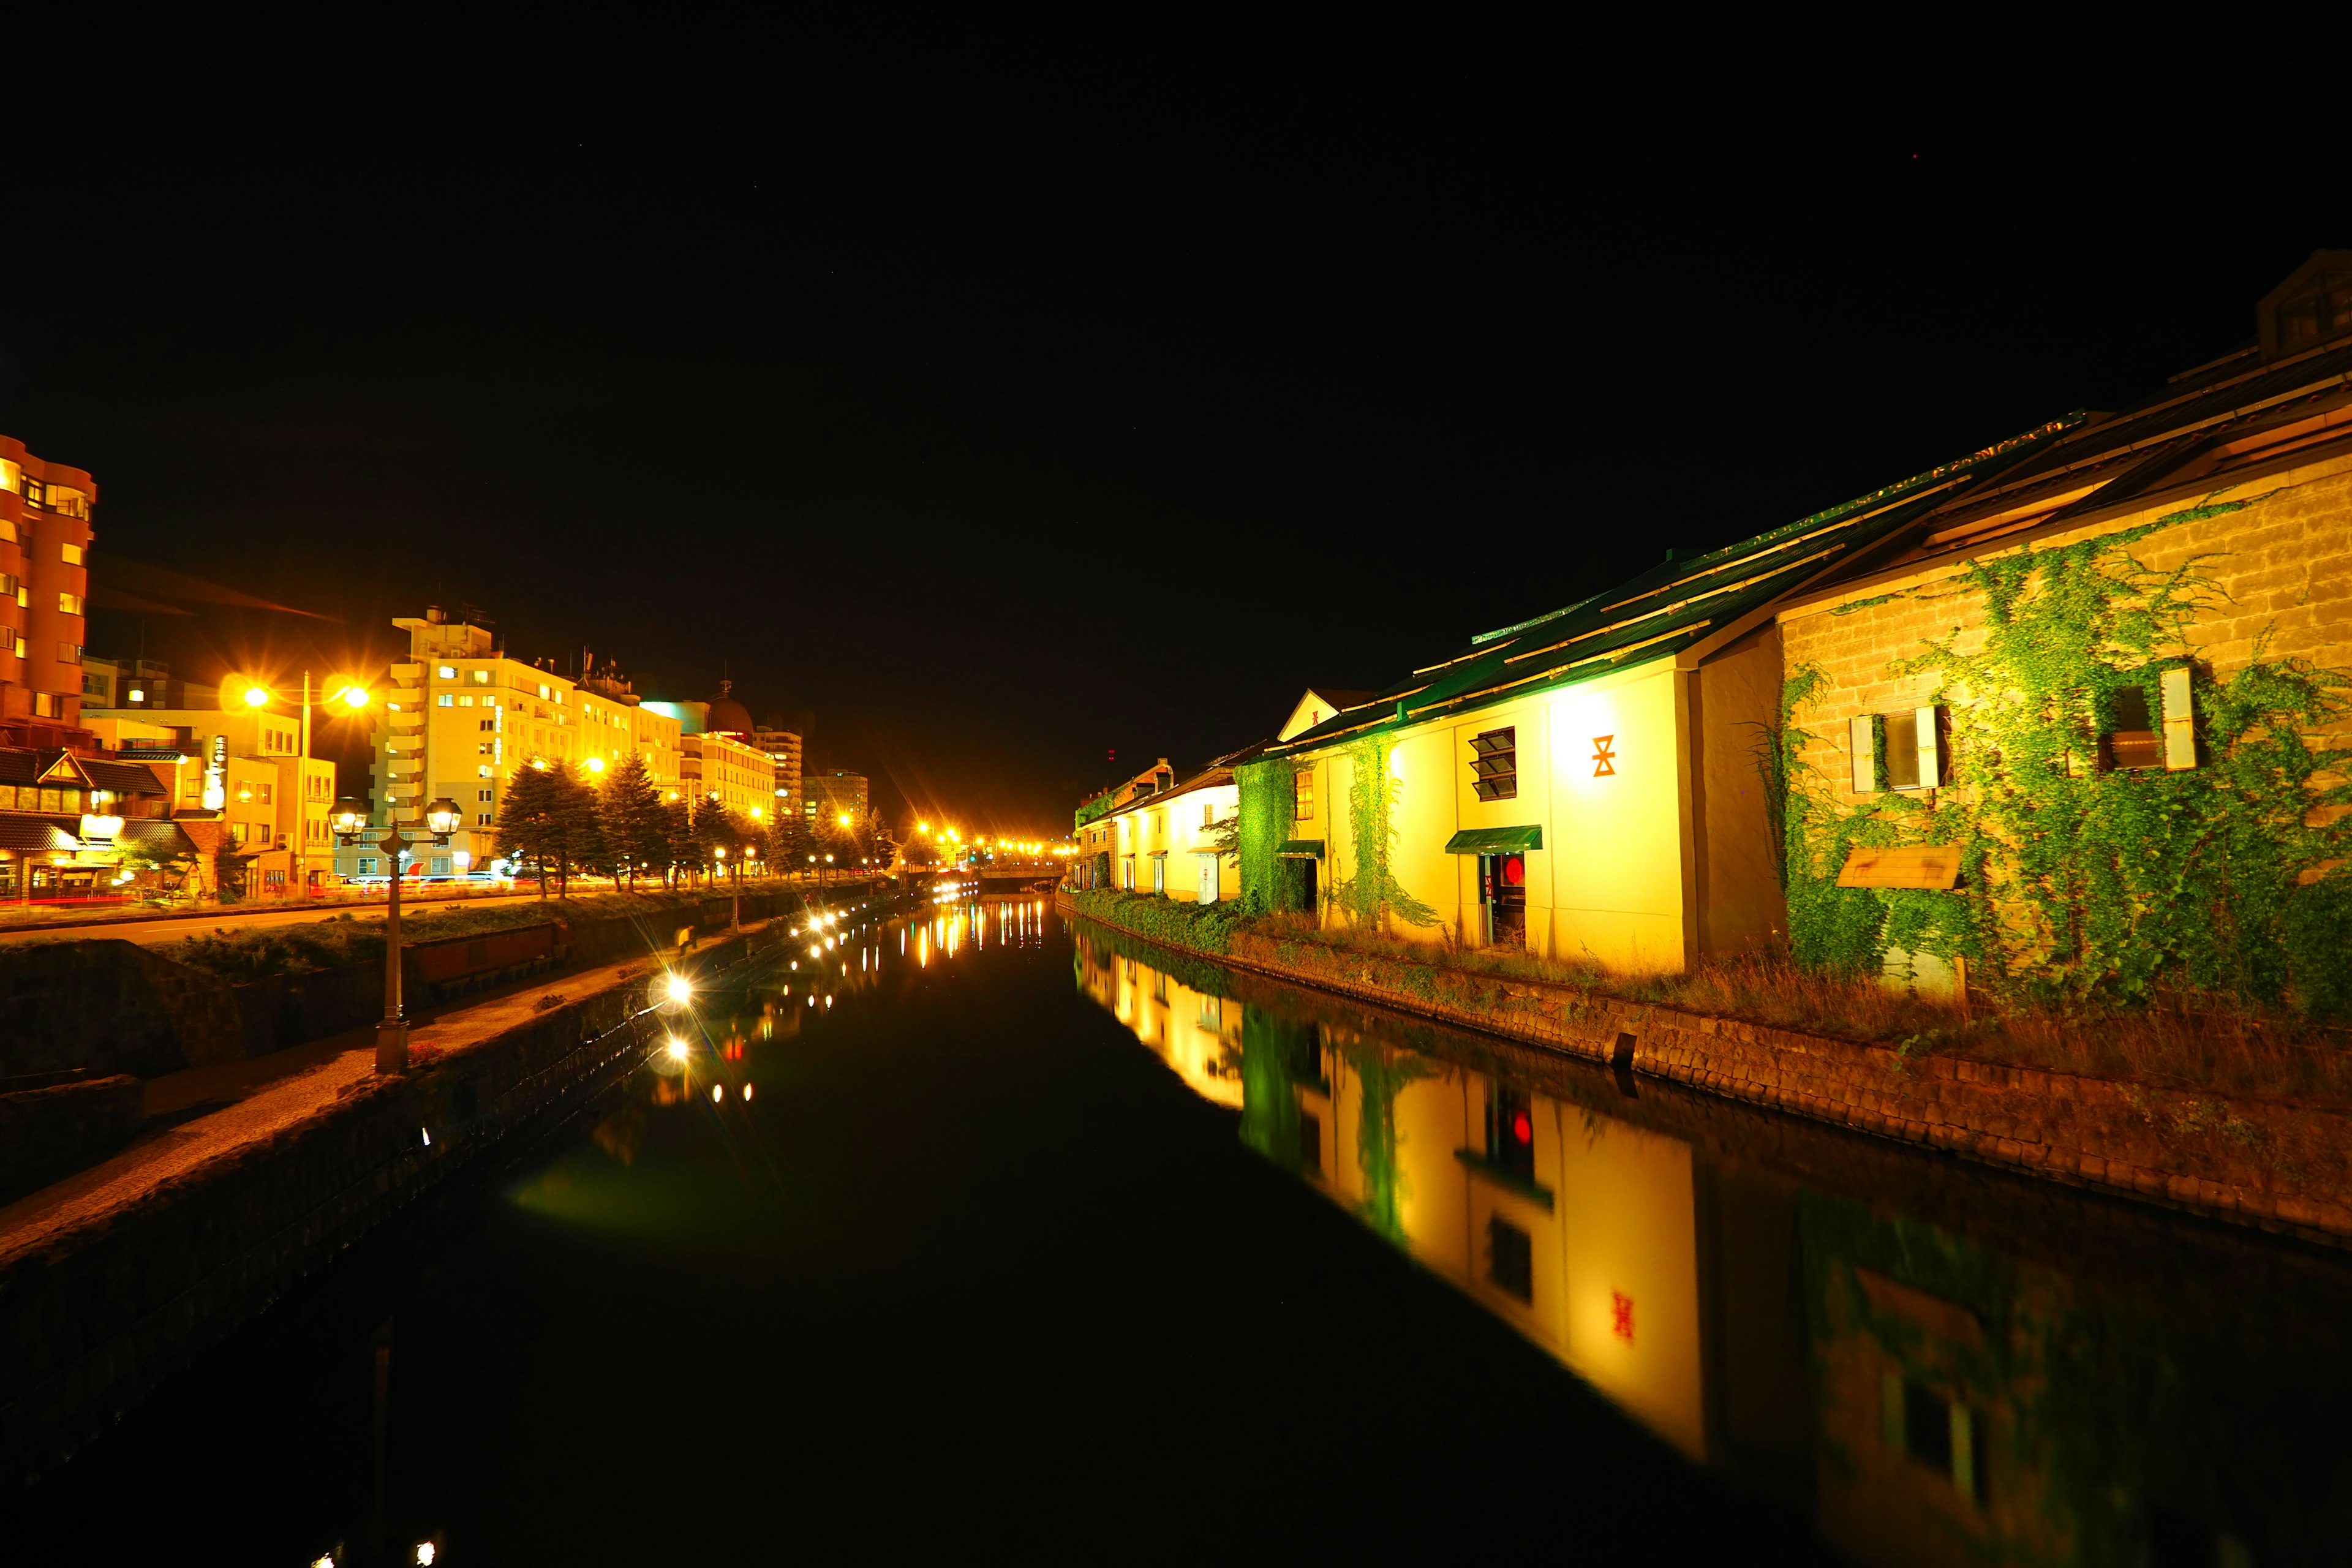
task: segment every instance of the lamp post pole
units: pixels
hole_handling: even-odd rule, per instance
[[[412,832],[398,820],[401,807],[387,773],[385,823],[374,844],[385,853],[390,869],[385,934],[384,1014],[376,1029],[375,1072],[389,1075],[404,1071],[408,1065],[408,1019],[405,1016],[403,985],[401,915],[402,855],[411,844],[447,844],[461,817],[455,802],[442,797],[425,803],[429,786],[429,729],[432,714],[429,700],[422,708],[417,750],[417,801],[421,821]],[[364,809],[355,801],[346,801],[338,810],[333,822],[340,842],[367,843],[371,834]]]

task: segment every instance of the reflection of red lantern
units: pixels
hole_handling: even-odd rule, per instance
[[[1505,858],[1502,868],[1503,881],[1507,885],[1514,887],[1523,886],[1525,879],[1524,857],[1519,855],[1512,855]]]

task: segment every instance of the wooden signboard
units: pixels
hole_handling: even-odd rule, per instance
[[[1960,866],[1960,847],[1948,845],[1892,847],[1854,847],[1838,876],[1837,886],[1851,888],[1886,888],[1950,889],[1956,886]]]

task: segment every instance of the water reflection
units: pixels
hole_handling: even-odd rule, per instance
[[[2343,1331],[2352,1290],[2344,1259],[1995,1175],[1646,1082],[1635,1099],[1608,1073],[1255,981],[1082,926],[1075,963],[1078,985],[1205,1098],[1240,1111],[1240,1136],[1463,1290],[1689,1456],[1809,1515],[1832,1546],[1864,1563],[2062,1562],[2231,1564],[2337,1555],[2352,1533],[2352,1450],[2340,1418],[2352,1385]]]

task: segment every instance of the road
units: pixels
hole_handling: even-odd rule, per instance
[[[362,919],[381,919],[385,906],[380,902],[247,909],[219,909],[184,918],[110,921],[20,930],[0,930],[0,943],[28,941],[121,939],[144,945],[160,944],[212,933],[223,927],[238,930],[313,921],[347,912]],[[404,916],[415,915],[443,908],[478,908],[539,900],[536,890],[529,893],[412,902],[404,897]]]

